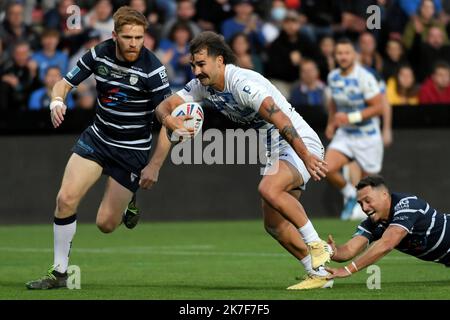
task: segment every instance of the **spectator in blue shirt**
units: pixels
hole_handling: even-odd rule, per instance
[[[32,60],[36,61],[39,67],[39,78],[42,82],[44,79],[46,70],[50,66],[58,66],[60,69],[62,74],[66,74],[68,70],[68,58],[67,54],[61,51],[57,50],[57,47],[60,39],[60,35],[58,31],[53,29],[47,29],[42,35],[41,43],[42,49],[32,55]]]
[[[51,100],[51,95],[52,89],[56,82],[58,82],[62,77],[59,67],[55,66],[51,66],[47,68],[44,78],[44,87],[34,91],[31,95],[29,100],[28,107],[29,110],[37,110],[50,108],[49,107]],[[69,92],[66,102],[66,106],[70,109],[74,108],[75,104],[71,94]]]
[[[398,3],[403,12],[407,14],[408,17],[411,17],[416,16],[420,6],[423,0],[398,0]],[[436,13],[438,14],[441,12],[442,8],[441,0],[433,0],[434,5]]]
[[[221,32],[227,42],[229,41],[234,34],[241,32],[245,33],[249,37],[253,51],[257,51],[266,45],[266,41],[262,29],[263,25],[262,22],[254,12],[253,4],[253,0],[233,0],[231,2],[235,15],[231,18],[224,21],[221,28]]]
[[[327,96],[325,84],[320,79],[320,73],[316,63],[310,59],[303,59],[300,68],[300,82],[293,86],[290,97],[290,103],[296,108],[303,106],[318,106],[322,108],[322,110],[326,110]]]
[[[194,76],[191,69],[191,56],[189,50],[189,41],[193,38],[193,34],[188,22],[182,21],[178,21],[173,26],[169,35],[169,39],[163,39],[160,44],[159,48],[163,55],[162,62],[167,68],[170,86],[173,91],[177,91],[184,87],[185,84],[191,80]]]

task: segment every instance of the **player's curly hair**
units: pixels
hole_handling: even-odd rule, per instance
[[[236,64],[237,59],[234,53],[231,48],[227,44],[222,36],[211,31],[206,31],[201,33],[193,39],[190,43],[190,51],[191,55],[193,55],[204,49],[206,49],[209,56],[215,57],[222,56],[224,60],[224,64]]]
[[[144,27],[144,31],[148,26],[148,21],[144,15],[128,6],[122,6],[115,12],[113,16],[114,24],[114,31],[117,33],[121,31],[124,25],[141,25]]]

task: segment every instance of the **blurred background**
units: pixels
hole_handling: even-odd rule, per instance
[[[344,36],[350,38],[356,46],[360,63],[373,73],[378,80],[392,109],[393,136],[384,135],[386,149],[382,173],[394,190],[415,193],[426,199],[439,211],[448,210],[450,185],[448,166],[450,162],[450,47],[448,35],[450,31],[450,0],[228,0],[79,0],[40,0],[12,1],[0,0],[0,223],[46,223],[52,220],[56,194],[70,150],[77,137],[93,120],[96,97],[95,81],[91,78],[72,91],[67,101],[68,115],[62,127],[54,130],[51,125],[48,111],[51,88],[76,62],[85,51],[111,36],[113,25],[112,15],[119,6],[128,5],[143,13],[150,23],[145,36],[145,46],[156,54],[167,68],[170,83],[174,93],[193,77],[189,64],[188,42],[203,29],[222,33],[236,54],[241,67],[255,70],[270,79],[327,144],[323,133],[327,119],[326,103],[330,98],[326,83],[327,74],[336,67],[333,53],[336,40]],[[258,165],[173,165],[169,158],[161,171],[158,184],[150,191],[140,191],[137,198],[145,220],[186,220],[259,218],[261,214],[257,185],[261,177]],[[311,182],[304,196],[304,204],[311,217],[338,217],[342,206],[341,195],[325,182]],[[83,201],[79,209],[79,221],[93,222],[105,186],[102,179]],[[234,128],[233,124],[206,105],[204,128]],[[375,4],[380,10],[380,29],[367,30],[366,22],[371,14],[366,9]],[[76,4],[81,10],[81,28],[70,29],[66,23],[72,13],[67,8]],[[160,125],[155,122],[155,135]]]

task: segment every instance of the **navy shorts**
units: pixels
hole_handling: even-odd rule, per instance
[[[139,186],[140,172],[147,165],[149,158],[150,150],[136,150],[117,147],[106,144],[97,137],[90,127],[83,132],[74,146],[73,145],[72,151],[82,157],[97,162],[103,169],[103,174],[110,176],[120,184],[134,193],[138,190]]]

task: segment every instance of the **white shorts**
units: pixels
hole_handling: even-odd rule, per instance
[[[273,167],[277,160],[283,160],[289,162],[293,167],[297,169],[303,180],[303,184],[299,188],[304,191],[307,183],[311,177],[304,163],[300,158],[292,147],[288,143],[284,143],[280,148],[279,153],[275,155],[268,159],[265,169],[264,174],[266,174],[269,169]],[[324,159],[324,148],[319,138],[315,132],[311,129],[307,135],[301,137],[303,141],[309,152],[313,153],[321,159]]]
[[[376,174],[380,172],[382,168],[383,155],[384,149],[382,139],[378,129],[374,134],[362,133],[347,133],[344,128],[339,128],[328,147],[328,149],[333,149],[338,151],[346,156],[350,159],[355,160],[366,174]]]

